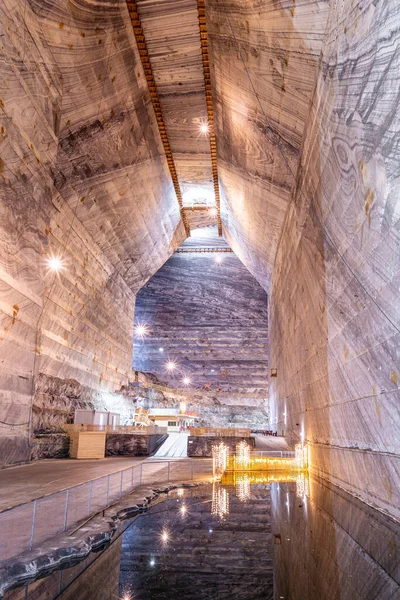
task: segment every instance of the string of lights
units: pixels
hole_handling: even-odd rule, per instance
[[[207,247],[188,248],[182,247],[176,250],[176,253],[233,253],[232,249],[230,248]]]

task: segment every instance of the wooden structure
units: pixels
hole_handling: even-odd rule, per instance
[[[180,209],[187,236],[189,236],[190,232],[183,209],[183,205],[182,196],[175,164],[168,137],[161,104],[149,54],[137,6],[136,0],[128,0],[127,4],[138,48],[148,87],[160,134],[166,157],[174,188]]]
[[[104,458],[105,456],[106,433],[102,431],[72,431],[70,434],[70,458],[83,459]]]
[[[220,211],[220,199],[218,175],[217,160],[217,151],[213,109],[213,103],[211,79],[210,63],[208,51],[208,37],[206,19],[205,0],[197,0],[198,16],[199,21],[200,37],[202,61],[203,65],[205,93],[206,101],[209,130],[210,150],[214,191],[217,211],[218,227],[218,234],[222,237],[222,225]]]
[[[173,184],[187,234],[189,235],[191,226],[195,227],[216,224],[221,237],[222,231],[216,149],[209,56],[204,2],[193,0],[178,3],[161,1],[154,6],[139,0],[127,0],[127,5],[137,45]],[[193,191],[199,204],[196,208],[201,210],[202,214],[194,214],[192,203]],[[213,206],[217,211],[213,216],[208,209],[211,205],[203,198],[213,196]]]

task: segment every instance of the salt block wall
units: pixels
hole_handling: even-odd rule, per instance
[[[400,6],[396,0],[379,3],[371,1],[354,4],[337,2],[332,5],[314,96],[304,138],[296,192],[287,217],[275,264],[270,301],[270,366],[277,369],[277,377],[270,380],[270,396],[273,425],[295,439],[300,439],[303,431],[309,445],[312,470],[381,509],[399,516],[400,496],[400,430],[398,381],[400,369],[400,248],[399,229],[400,203],[398,133],[400,126],[399,84],[400,74],[400,53],[396,50],[399,40]]]
[[[141,339],[135,336],[134,359],[134,369],[154,374],[161,382],[173,388],[182,388],[182,378],[185,374],[191,378],[190,388],[203,388],[215,391],[238,392],[267,392],[268,340],[268,313],[267,294],[233,253],[214,254],[175,253],[137,294],[135,323],[147,325],[149,335]],[[176,360],[177,369],[170,373],[165,369],[167,360]],[[215,263],[215,256],[223,258],[220,264]]]
[[[80,1],[73,5],[62,0],[50,4],[5,0],[0,7],[1,48],[0,117],[0,464],[5,465],[30,460],[33,430],[49,429],[56,411],[70,413],[75,403],[68,389],[84,390],[84,403],[96,402],[100,394],[110,394],[128,382],[131,366],[135,293],[183,240],[184,232],[162,149],[143,73],[138,71],[139,59],[125,1],[103,10]],[[60,256],[64,266],[58,275],[47,271],[45,257]],[[163,216],[152,220],[148,216],[158,213]],[[84,51],[91,60],[81,60]]]

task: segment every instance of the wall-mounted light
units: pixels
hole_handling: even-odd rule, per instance
[[[135,326],[135,333],[138,337],[142,338],[148,335],[149,331],[146,325],[141,324],[137,324],[139,325]]]
[[[270,372],[270,376],[273,377],[277,377],[277,369],[275,368],[271,368]]]
[[[209,131],[209,127],[208,123],[202,123],[200,126],[200,132],[203,134],[207,134]]]
[[[169,540],[169,533],[165,528],[161,533],[161,540],[165,545]]]
[[[213,217],[217,216],[217,208],[213,207],[209,209],[209,214],[212,218]]]
[[[218,255],[214,258],[216,259],[214,259],[217,264],[221,264],[223,260],[222,256],[220,255]]]
[[[61,259],[61,258],[54,256],[47,258],[47,263],[48,267],[51,271],[58,272],[63,268],[63,263]]]

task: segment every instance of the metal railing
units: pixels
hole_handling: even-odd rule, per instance
[[[125,495],[142,485],[156,484],[158,485],[169,482],[198,481],[212,476],[212,460],[195,460],[150,461],[115,472],[31,501],[10,509],[0,512],[0,562],[26,551],[34,549],[44,541],[69,530],[74,526],[117,502]]]

